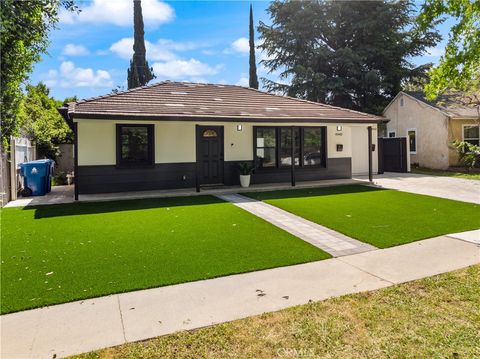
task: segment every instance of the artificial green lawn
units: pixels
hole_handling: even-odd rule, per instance
[[[325,259],[330,255],[276,227],[230,204],[209,196],[93,203],[82,203],[3,209],[1,213],[1,314],[47,305],[127,291],[203,279],[232,274]]]
[[[358,240],[369,243],[380,248],[384,248],[446,234],[472,230],[480,228],[480,205],[391,190],[386,190],[360,185],[341,186],[253,193],[247,193],[250,197],[261,200],[292,213],[335,230]]]

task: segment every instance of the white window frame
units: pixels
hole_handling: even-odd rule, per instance
[[[417,154],[418,148],[418,133],[416,128],[407,128],[406,133],[407,140],[409,141],[410,137],[409,136],[409,132],[415,132],[415,151],[412,151],[410,148],[410,154]]]
[[[392,131],[387,131],[387,138],[394,138],[396,137],[396,131],[394,130]],[[393,136],[393,137],[390,136],[391,133],[395,134]]]
[[[465,142],[465,140],[475,140],[479,140],[479,145],[480,143],[480,124],[462,124],[462,142]],[[479,127],[479,138],[467,138],[467,139],[464,137],[465,131],[464,133],[465,127]]]

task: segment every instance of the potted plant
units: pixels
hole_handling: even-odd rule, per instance
[[[253,170],[253,166],[248,162],[242,162],[244,163],[239,163],[240,175],[240,186],[245,188],[250,186],[251,175]]]

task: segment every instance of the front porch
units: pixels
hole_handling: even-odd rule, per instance
[[[173,189],[145,191],[137,191],[91,194],[80,194],[78,201],[83,202],[111,201],[153,198],[162,198],[188,196],[209,195],[216,195],[247,192],[264,191],[281,190],[295,188],[326,187],[331,186],[364,183],[365,181],[353,179],[337,179],[333,180],[325,180],[298,182],[294,188],[290,182],[270,184],[254,184],[247,188],[243,188],[237,185],[233,186],[202,186],[199,193],[195,188]],[[74,203],[74,185],[70,186],[58,186],[52,187],[52,191],[44,196],[22,198],[9,202],[6,207],[17,207],[69,203]]]

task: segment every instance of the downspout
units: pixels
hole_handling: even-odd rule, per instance
[[[372,157],[372,126],[368,126],[367,128],[368,132],[368,155],[369,175],[369,181],[372,182],[373,182],[373,169],[372,162],[373,164]]]
[[[292,145],[291,150],[291,186],[294,187],[295,187],[296,184],[295,179],[295,159],[294,155],[295,151],[295,142],[294,131],[295,127],[293,125],[291,128],[291,141]]]
[[[195,167],[195,180],[196,192],[199,193],[200,191],[200,185],[198,171],[198,161],[199,145],[198,141],[199,135],[199,126],[197,123],[195,133],[196,150]]]
[[[74,200],[78,202],[79,194],[79,190],[78,186],[79,182],[78,163],[78,123],[74,121],[73,125],[74,139]]]

